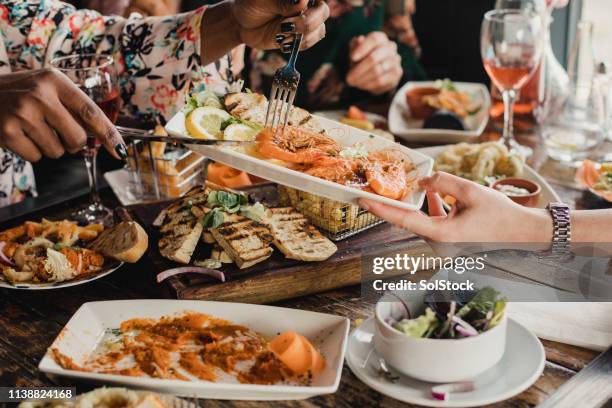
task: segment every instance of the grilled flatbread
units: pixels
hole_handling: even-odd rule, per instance
[[[291,207],[283,207],[269,209],[267,214],[268,218],[267,220],[274,239],[273,243],[287,258],[305,261],[322,261],[327,259],[333,255],[337,250],[336,245],[331,241],[320,233],[315,227],[311,225],[304,215]]]
[[[261,94],[247,93],[231,93],[225,96],[224,102],[226,108],[232,116],[263,125],[265,122],[268,105],[267,98]],[[288,124],[292,126],[298,126],[304,129],[312,131],[316,133],[322,133],[325,131],[318,120],[307,111],[297,107],[293,107],[289,115]]]
[[[162,235],[158,244],[161,255],[171,260],[184,264],[188,264],[203,232],[203,227],[200,220],[204,213],[203,207],[207,199],[210,188],[207,186],[200,186],[191,190],[182,198],[176,201],[164,210],[162,224],[160,231]]]
[[[272,255],[273,250],[269,243],[272,239],[269,229],[264,225],[248,218],[239,215],[234,214],[226,216],[225,222],[217,228],[212,228],[211,233],[217,242],[240,269],[244,269],[254,265],[267,259]]]

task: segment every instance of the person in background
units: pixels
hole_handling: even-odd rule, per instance
[[[330,10],[330,18],[326,24],[326,37],[314,47],[300,54],[298,61],[298,68],[301,78],[294,104],[312,110],[346,108],[352,104],[388,98],[401,82],[410,79],[424,79],[425,75],[417,60],[418,42],[413,30],[410,16],[414,11],[414,0],[406,0],[404,12],[391,16],[387,10],[391,0],[326,0]],[[282,50],[266,51],[255,48],[247,49],[246,66],[244,78],[248,87],[255,91],[268,95],[271,87],[271,79],[276,70],[285,65],[292,38],[288,32],[292,27],[289,22],[277,38]]]
[[[304,48],[309,48],[326,34],[324,23],[329,14],[328,6],[322,1],[307,9],[307,0],[280,3],[276,0],[226,0],[216,5],[169,17],[129,18],[102,15],[92,10],[77,10],[72,6],[56,0],[0,0],[0,147],[0,205],[11,204],[36,193],[31,166],[27,161],[37,161],[43,156],[57,158],[66,152],[76,152],[86,144],[86,131],[93,132],[116,158],[126,158],[127,150],[118,132],[97,106],[65,76],[48,67],[52,58],[77,53],[97,53],[113,55],[117,59],[124,115],[141,118],[160,117],[164,119],[171,117],[182,104],[194,75],[199,74],[201,67],[217,60],[242,43],[263,49],[279,47],[274,38],[283,23],[291,16],[303,12],[304,19],[294,27],[294,32],[304,32]]]

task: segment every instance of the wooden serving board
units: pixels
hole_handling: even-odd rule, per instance
[[[357,284],[362,281],[362,257],[369,254],[393,253],[419,255],[432,253],[430,247],[423,241],[402,229],[387,224],[383,224],[336,243],[338,247],[337,253],[326,261],[318,262],[305,262],[287,259],[276,249],[270,259],[243,270],[239,269],[234,264],[222,266],[226,277],[226,282],[221,282],[206,276],[194,274],[187,274],[170,277],[167,281],[178,299],[233,301],[262,304],[308,295]],[[167,269],[182,265],[161,257],[157,245],[159,237],[158,229],[152,226],[153,221],[168,202],[133,205],[126,208],[145,228],[149,234],[150,240],[148,255],[158,273]],[[258,201],[270,202],[273,206],[274,196],[264,187],[259,190],[249,192],[251,197],[256,196]],[[211,246],[200,242],[191,260],[207,259]]]

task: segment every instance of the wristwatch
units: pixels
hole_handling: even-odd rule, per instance
[[[547,209],[551,215],[553,223],[553,231],[552,244],[549,253],[554,256],[566,256],[571,255],[571,226],[570,209],[568,205],[558,202],[548,203]]]

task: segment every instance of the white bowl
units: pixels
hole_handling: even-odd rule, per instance
[[[404,307],[400,301],[392,295],[387,294],[377,303],[375,311],[375,328],[374,345],[377,351],[384,359],[386,363],[405,375],[424,381],[442,383],[459,381],[472,379],[496,364],[500,361],[505,351],[506,342],[507,320],[505,312],[501,322],[493,328],[476,336],[460,339],[443,339],[417,338],[408,336],[390,326],[385,320],[390,317],[400,321]],[[411,294],[410,298],[403,292],[398,295],[405,300],[414,318],[424,311],[423,294]]]

